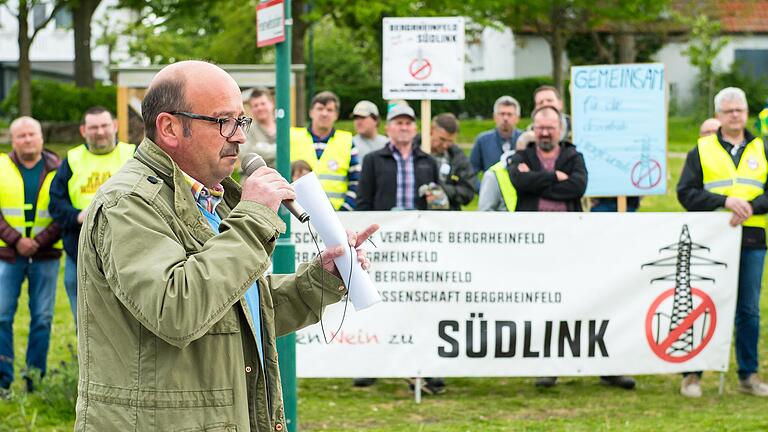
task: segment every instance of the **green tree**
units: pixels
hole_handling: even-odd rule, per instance
[[[51,4],[40,0],[19,0],[15,9],[11,6],[7,0],[0,0],[0,4],[4,5],[9,12],[15,17],[18,23],[18,33],[17,37],[19,53],[17,76],[19,87],[19,114],[29,116],[32,110],[32,101],[30,48],[39,31],[45,28],[58,11],[64,6],[63,1],[53,1],[51,8],[47,7]],[[30,14],[36,6],[41,6],[38,11],[45,10],[44,16],[39,19],[30,27]]]
[[[711,117],[714,113],[714,94],[717,72],[714,67],[716,57],[729,41],[729,39],[721,36],[721,26],[719,21],[712,20],[706,13],[700,13],[691,17],[681,17],[681,21],[690,27],[689,40],[689,45],[685,53],[689,58],[690,63],[698,69],[699,75],[698,79],[705,92],[701,95],[706,98],[707,115]]]
[[[137,11],[140,17],[136,22],[126,28],[124,33],[133,37],[129,47],[129,53],[136,58],[148,60],[151,64],[163,64],[185,59],[203,59],[221,63],[234,63],[251,64],[273,57],[273,49],[257,49],[256,44],[255,15],[255,1],[215,0],[204,2],[193,0],[124,0],[119,5]]]

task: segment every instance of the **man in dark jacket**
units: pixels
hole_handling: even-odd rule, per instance
[[[410,106],[396,105],[388,112],[386,130],[390,141],[382,148],[365,156],[357,196],[357,210],[424,210],[428,208],[427,195],[420,195],[419,190],[422,185],[439,184],[438,168],[435,159],[412,144],[417,132],[414,111]]]
[[[733,213],[729,224],[734,227],[742,226],[742,240],[735,317],[735,353],[738,366],[739,390],[745,393],[768,398],[768,385],[758,375],[758,348],[760,325],[760,295],[766,251],[766,223],[768,211],[768,183],[765,178],[768,174],[768,149],[762,139],[753,135],[745,128],[748,118],[748,107],[746,95],[741,89],[730,87],[722,90],[715,96],[714,103],[717,119],[722,123],[716,134],[701,137],[694,148],[688,153],[677,188],[678,201],[689,211],[711,211],[724,209]],[[681,386],[681,393],[685,396],[698,398],[701,394],[699,379],[700,373],[687,374]]]
[[[438,161],[440,185],[445,192],[449,200],[451,210],[461,210],[461,206],[467,204],[474,198],[475,192],[474,188],[475,178],[475,173],[466,155],[455,143],[459,128],[459,122],[452,113],[443,113],[438,115],[433,119],[431,133],[431,154]]]
[[[44,150],[40,123],[29,117],[20,117],[12,122],[10,128],[13,149],[8,155],[0,153],[0,398],[7,395],[14,376],[13,322],[23,281],[28,280],[30,323],[26,363],[27,390],[32,391],[31,371],[36,370],[41,376],[45,374],[55,299],[55,293],[62,247],[59,226],[52,220],[48,210],[50,184],[60,161],[54,153]]]
[[[544,106],[534,111],[533,115],[535,142],[530,144],[526,149],[512,156],[509,168],[511,181],[518,195],[516,211],[534,211],[545,212],[566,211],[575,212],[582,211],[581,200],[587,185],[587,171],[583,157],[570,142],[561,139],[562,125],[560,112],[552,106]],[[609,385],[630,389],[635,388],[635,380],[629,377],[619,376],[602,376],[601,381]],[[556,383],[558,377],[539,377],[535,385],[542,387],[553,387]]]
[[[586,190],[587,180],[587,172],[583,157],[569,141],[560,142],[561,124],[558,110],[550,106],[544,106],[534,112],[534,131],[537,139],[524,150],[513,155],[509,167],[511,181],[518,194],[516,211],[582,211],[580,200]]]

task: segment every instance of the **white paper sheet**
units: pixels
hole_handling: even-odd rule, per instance
[[[347,246],[344,255],[335,259],[335,263],[345,284],[348,288],[350,299],[355,309],[359,311],[381,302],[381,298],[368,273],[364,271],[357,260],[356,252],[353,256],[353,250],[348,245],[346,232],[315,174],[311,172],[305,175],[293,183],[297,201],[307,212],[310,216],[310,222],[320,236],[328,249],[340,245]],[[351,259],[353,264],[350,266]]]

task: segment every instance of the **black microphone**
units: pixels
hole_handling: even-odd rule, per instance
[[[250,153],[242,156],[241,168],[243,176],[247,177],[251,175],[259,168],[266,165],[264,159],[259,155],[255,153]],[[283,200],[282,205],[297,219],[303,223],[308,221],[310,217],[306,211],[297,203],[293,200]]]

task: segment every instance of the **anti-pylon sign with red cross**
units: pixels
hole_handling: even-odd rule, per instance
[[[661,318],[666,315],[666,311],[672,311],[671,303],[676,289],[672,288],[663,292],[660,296],[656,298],[647,312],[645,326],[647,340],[651,349],[660,359],[672,363],[680,363],[690,360],[700,353],[712,339],[717,323],[717,314],[714,302],[705,292],[696,288],[691,288],[694,304],[693,310],[673,329],[669,331],[668,323],[661,324]],[[690,350],[672,349],[672,345],[685,333],[692,327],[694,331],[693,344]]]

